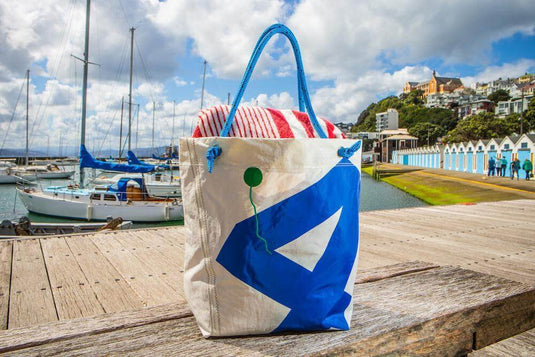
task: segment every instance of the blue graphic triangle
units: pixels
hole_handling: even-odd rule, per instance
[[[344,290],[356,257],[358,242],[358,214],[360,183],[360,172],[349,160],[344,158],[323,177],[319,181],[293,196],[258,213],[260,235],[268,241],[269,249],[273,254],[268,254],[262,241],[256,237],[254,215],[236,224],[223,246],[216,260],[234,276],[243,282],[290,309],[289,314],[274,332],[289,330],[320,330],[333,328],[342,329],[349,329],[343,313],[351,301],[351,296]],[[323,254],[311,272],[274,250],[296,239],[320,224],[337,212],[342,207],[338,223]]]

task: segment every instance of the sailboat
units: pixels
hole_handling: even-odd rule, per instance
[[[154,222],[178,220],[183,218],[183,209],[181,200],[176,199],[150,197],[146,190],[143,176],[134,178],[124,177],[115,184],[91,189],[84,188],[84,167],[131,173],[146,173],[154,171],[154,167],[146,166],[115,164],[94,159],[86,149],[85,144],[87,77],[88,68],[90,0],[87,0],[84,64],[81,129],[80,164],[80,186],[54,186],[41,190],[29,188],[17,188],[19,197],[27,209],[31,212],[54,216],[91,220],[106,220],[110,217],[120,217],[126,220],[141,222]]]
[[[16,174],[15,171],[16,165],[9,162],[0,162],[0,184],[28,183],[37,179],[35,175],[23,175],[21,176]]]

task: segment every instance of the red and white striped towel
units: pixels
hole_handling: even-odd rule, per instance
[[[279,110],[268,108],[240,106],[236,112],[234,121],[229,132],[229,137],[272,138],[319,138],[318,134],[314,130],[307,113],[290,110]],[[208,137],[219,136],[230,110],[230,106],[226,105],[220,105],[211,108],[203,109],[199,114],[199,120],[192,137]],[[322,118],[318,118],[320,125],[329,138],[346,138],[344,134],[332,123]]]

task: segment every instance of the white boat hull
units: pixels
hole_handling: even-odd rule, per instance
[[[14,175],[0,175],[0,184],[7,184],[22,183],[30,181],[35,181],[36,179],[35,175],[26,175],[22,177]]]
[[[36,174],[37,178],[42,179],[68,179],[72,177],[74,175],[75,171],[60,171],[56,172],[40,173]]]
[[[149,195],[155,197],[170,197],[168,198],[182,197],[181,188],[180,183],[167,184],[165,183],[145,183],[145,187]]]
[[[124,220],[139,222],[152,222],[173,221],[183,219],[183,210],[182,203],[178,202],[133,201],[128,203],[123,201],[108,202],[104,201],[95,202],[81,196],[77,200],[74,196],[66,195],[60,195],[56,196],[40,192],[26,192],[22,190],[18,190],[19,197],[28,211],[45,215],[78,219],[92,221],[106,221],[109,216],[115,218],[120,217]]]

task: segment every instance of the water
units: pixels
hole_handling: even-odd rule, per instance
[[[428,204],[403,191],[382,181],[376,181],[370,176],[363,173],[362,176],[360,202],[360,207],[359,211],[366,211],[390,209],[425,206]]]
[[[361,192],[360,211],[365,211],[411,207],[426,206],[424,202],[382,181],[376,181],[369,175],[363,173],[362,177]],[[15,185],[0,185],[0,221],[4,219],[18,220],[22,216],[27,215],[33,222],[76,222],[78,221],[62,218],[58,218],[29,213],[18,198],[16,198]],[[165,222],[150,224],[135,223],[136,228],[147,227],[178,225],[183,224],[182,220],[181,221]],[[68,181],[48,180],[42,180],[37,187],[46,187],[52,185],[65,185]]]

